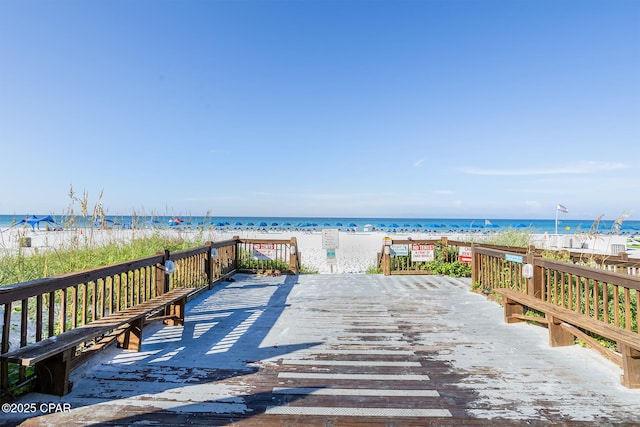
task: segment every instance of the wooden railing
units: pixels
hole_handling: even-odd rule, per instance
[[[0,354],[5,354],[17,346],[22,347],[90,323],[108,315],[134,307],[178,287],[194,288],[194,295],[199,290],[206,290],[232,272],[257,268],[276,268],[283,274],[291,273],[296,274],[300,268],[300,256],[295,238],[288,240],[259,240],[235,238],[175,252],[164,251],[156,255],[85,271],[4,286],[0,286],[0,317],[2,321]],[[4,393],[11,387],[24,382],[28,376],[24,368],[10,372],[7,362],[1,362],[0,367],[0,389]],[[259,245],[268,246],[274,250],[264,252],[261,259],[255,259],[257,253],[252,251]],[[274,253],[273,259],[266,259]]]
[[[473,286],[482,289],[487,296],[495,293],[504,295],[511,301],[518,301],[535,312],[545,314],[543,318],[510,313],[511,317],[535,321],[547,324],[552,335],[551,345],[572,345],[575,336],[624,369],[623,384],[628,387],[640,388],[640,331],[638,325],[640,309],[640,277],[634,274],[637,268],[628,266],[637,264],[638,260],[624,260],[616,259],[609,262],[604,258],[593,266],[587,266],[543,258],[532,248],[525,254],[473,246],[474,265],[472,277]],[[612,265],[624,272],[608,271]],[[567,335],[559,339],[558,327]]]
[[[300,255],[297,249],[297,241],[295,237],[288,240],[244,239],[238,239],[238,252],[237,256],[239,265],[238,268],[241,271],[254,272],[252,273],[272,271],[270,272],[290,273],[297,274],[300,269]]]
[[[456,263],[459,259],[459,249],[462,247],[471,247],[472,243],[447,240],[446,236],[439,239],[412,240],[385,239],[381,252],[378,254],[377,265],[385,275],[410,274],[431,274],[429,261],[414,259],[412,248],[420,247],[423,250],[432,251],[433,259],[443,263]],[[406,249],[406,254],[402,253],[394,253],[393,248],[401,247]]]

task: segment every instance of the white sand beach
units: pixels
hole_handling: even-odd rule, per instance
[[[25,254],[73,246],[97,246],[112,242],[125,242],[135,238],[159,233],[171,237],[177,237],[193,241],[220,241],[230,239],[234,236],[245,238],[268,239],[289,239],[296,236],[302,263],[305,267],[323,274],[364,273],[376,263],[377,253],[381,251],[384,238],[421,240],[419,239],[439,239],[444,236],[455,241],[470,241],[479,242],[485,239],[488,235],[481,233],[460,233],[436,234],[432,232],[388,233],[376,231],[370,232],[339,232],[339,245],[336,251],[335,264],[328,263],[326,250],[322,246],[322,231],[271,230],[267,231],[263,230],[210,229],[201,231],[189,229],[81,229],[56,231],[34,230],[22,228],[11,228],[0,233],[0,256],[15,254],[20,250]],[[551,236],[531,235],[532,243],[539,247],[571,247],[576,246],[575,238],[570,235]],[[623,236],[607,236],[600,241],[594,242],[604,246],[626,241]],[[21,247],[21,241],[24,237],[28,239],[29,247]],[[627,253],[633,258],[638,250],[627,249]],[[612,241],[611,237],[621,237]]]

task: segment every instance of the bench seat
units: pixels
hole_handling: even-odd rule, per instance
[[[77,346],[103,336],[116,336],[119,347],[131,350],[139,351],[142,339],[142,328],[152,314],[165,309],[165,315],[151,320],[162,319],[168,324],[181,326],[184,322],[184,306],[188,296],[195,290],[190,288],[177,288],[130,308],[112,314],[65,332],[0,355],[0,359],[26,367],[35,366],[37,378],[37,387],[38,391],[49,394],[63,395],[69,392],[71,388],[69,377],[72,361],[75,356],[75,350]]]

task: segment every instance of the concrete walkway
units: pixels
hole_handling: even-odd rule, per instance
[[[137,353],[110,348],[73,373],[73,392],[62,398],[31,393],[18,402],[35,404],[35,415],[0,414],[5,425],[45,426],[126,425],[323,425],[597,425],[640,425],[640,390],[627,390],[619,384],[620,369],[591,351],[580,347],[548,348],[546,328],[524,324],[504,324],[501,306],[469,291],[468,281],[434,276],[319,275],[262,277],[236,274],[234,282],[226,282],[188,303],[185,327],[170,327],[155,323],[145,328],[142,352]]]

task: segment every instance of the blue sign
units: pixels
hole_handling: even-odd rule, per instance
[[[508,261],[518,263],[523,263],[523,257],[519,255],[505,254],[505,260]]]
[[[408,256],[409,254],[409,245],[407,244],[392,244],[390,247],[390,252],[391,256]]]

